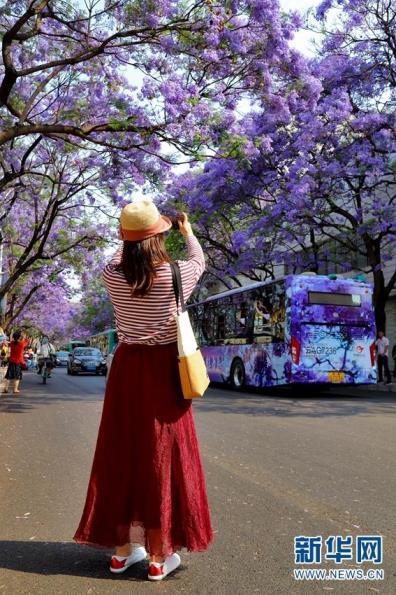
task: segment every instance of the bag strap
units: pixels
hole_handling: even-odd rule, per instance
[[[170,265],[171,266],[172,278],[173,287],[176,301],[177,312],[179,309],[179,300],[182,313],[185,309],[185,305],[183,293],[182,283],[180,270],[179,265],[175,262],[171,262]]]

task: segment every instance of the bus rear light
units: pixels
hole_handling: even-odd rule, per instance
[[[374,341],[370,346],[370,347],[371,365],[374,366],[376,361],[376,346]]]
[[[291,344],[291,351],[292,359],[293,363],[298,365],[299,363],[300,357],[301,345],[299,341],[294,337],[292,337]]]

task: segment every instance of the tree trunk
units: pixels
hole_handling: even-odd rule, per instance
[[[385,307],[386,301],[380,294],[377,299],[374,297],[374,304],[375,318],[376,326],[377,330],[382,330],[386,335],[386,320]],[[375,297],[375,286],[374,288],[374,295]]]
[[[372,269],[374,282],[373,301],[375,315],[375,319],[377,331],[382,330],[386,335],[386,321],[385,306],[387,299],[384,274],[381,265],[381,252],[379,240],[373,240],[368,237],[364,238],[367,250],[369,263]]]
[[[310,263],[310,271],[314,272],[319,275],[319,249],[316,240],[314,229],[311,226],[310,231],[310,237],[311,247],[310,252],[312,256],[313,254],[314,259],[314,263]]]

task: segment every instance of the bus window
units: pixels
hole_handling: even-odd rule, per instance
[[[285,311],[285,297],[283,284],[275,283],[258,290],[253,293],[254,313],[254,321],[253,330],[255,342],[264,343],[284,341]]]
[[[227,339],[231,338],[235,336],[236,313],[236,310],[232,300],[228,300],[228,302],[225,314],[225,338]]]
[[[195,335],[198,339],[199,341],[200,335],[200,320],[201,316],[200,315],[202,310],[200,306],[196,306],[195,308],[191,308],[189,311],[189,315],[192,327]]]
[[[216,343],[220,343],[224,342],[225,334],[225,319],[226,317],[225,312],[218,312],[217,317],[216,341]]]
[[[115,329],[109,329],[95,335],[91,336],[89,341],[91,346],[95,347],[101,350],[103,355],[107,355],[113,351],[114,347],[118,342],[118,337],[117,333]]]
[[[193,307],[189,310],[191,318],[191,321],[195,335],[197,338],[199,344],[202,345],[207,344],[207,340],[204,333],[204,307],[201,305]]]
[[[272,338],[272,326],[271,322],[272,310],[272,287],[265,287],[253,293],[254,315],[253,333],[255,342],[271,342]]]
[[[271,319],[272,331],[272,335],[273,341],[280,342],[284,342],[285,318],[285,294],[283,290],[283,285],[280,289],[279,285],[273,285],[273,305]]]
[[[254,315],[254,335],[271,335],[271,306],[268,302],[263,296],[258,296],[254,301],[254,306],[255,310]]]
[[[219,302],[213,309],[214,315],[215,341],[216,344],[223,344],[230,336],[234,336],[235,332],[235,309],[230,299]]]
[[[210,345],[215,343],[216,333],[216,327],[215,312],[216,304],[210,303],[205,305],[202,318],[202,332],[203,344]]]
[[[228,306],[229,320],[226,337],[228,343],[252,343],[252,332],[253,322],[251,297],[245,292],[240,294],[234,295]]]
[[[248,319],[248,308],[246,302],[241,302],[243,303],[238,304],[236,310],[236,335],[239,336],[241,335],[244,336],[247,334]]]

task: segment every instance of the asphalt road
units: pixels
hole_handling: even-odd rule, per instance
[[[304,397],[286,392],[236,394],[222,388],[211,388],[203,400],[194,404],[215,530],[215,543],[209,552],[198,554],[182,553],[182,567],[159,586],[145,580],[147,568],[143,562],[120,576],[110,575],[107,568],[109,552],[76,545],[71,541],[82,510],[103,400],[104,378],[90,377],[69,377],[63,369],[57,369],[49,384],[43,387],[38,376],[31,372],[25,375],[20,396],[0,395],[0,594],[85,594],[152,593],[237,594],[342,593],[396,593],[396,518],[395,509],[396,395],[345,389],[320,396],[314,393]],[[383,535],[385,581],[296,582],[293,577],[294,564],[293,541],[296,535],[320,536],[361,534]],[[353,562],[342,562],[341,567],[357,567]],[[321,566],[335,568],[331,562]]]

